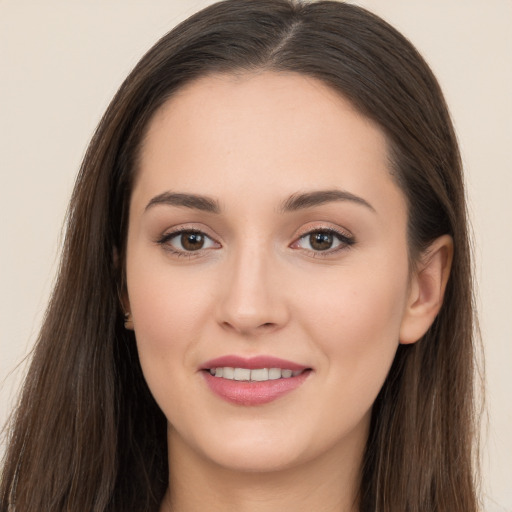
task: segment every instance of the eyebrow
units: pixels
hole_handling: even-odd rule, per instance
[[[199,210],[216,214],[220,213],[220,207],[218,201],[209,197],[195,194],[169,192],[165,192],[152,198],[146,206],[145,211],[156,205],[166,205],[182,207]]]
[[[349,201],[363,206],[374,212],[377,212],[372,205],[364,199],[347,191],[332,189],[293,194],[286,200],[282,204],[278,211],[281,213],[286,213],[322,205],[330,202]],[[185,193],[169,192],[169,191],[158,195],[151,199],[147,205],[145,211],[156,205],[165,205],[182,207],[199,210],[211,213],[218,214],[222,211],[217,200],[203,195]]]
[[[329,202],[348,201],[361,205],[376,213],[375,208],[368,202],[364,199],[347,191],[334,189],[330,190],[323,190],[297,194],[294,194],[287,199],[282,205],[280,209],[281,213],[296,211],[321,205]]]

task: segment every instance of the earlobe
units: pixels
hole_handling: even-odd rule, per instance
[[[134,330],[134,328],[132,316],[130,312],[129,311],[124,314],[124,326],[126,330]]]
[[[443,235],[435,240],[423,253],[411,279],[408,301],[405,309],[400,331],[400,344],[410,344],[416,342],[425,334],[434,321],[442,305],[446,286],[449,278],[453,256],[453,241],[451,236]]]

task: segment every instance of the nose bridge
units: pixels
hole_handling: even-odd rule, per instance
[[[276,278],[278,272],[276,258],[265,244],[258,242],[258,237],[253,237],[250,242],[241,244],[232,254],[228,265],[222,299],[219,304],[220,310],[220,315],[219,319],[222,325],[243,333],[250,333],[256,330],[280,327],[286,320],[286,305],[284,301],[284,297],[280,292]]]

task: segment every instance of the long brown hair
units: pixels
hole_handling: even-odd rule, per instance
[[[84,158],[69,207],[66,237],[58,278],[35,349],[18,408],[14,413],[0,487],[1,512],[15,506],[15,511],[157,511],[167,485],[166,419],[155,403],[142,376],[132,332],[124,330],[119,299],[131,187],[143,132],[157,109],[179,88],[204,74],[267,70],[296,72],[319,79],[348,98],[360,112],[377,122],[387,136],[392,156],[390,167],[408,202],[408,230],[411,261],[436,237],[448,233],[454,238],[454,263],[442,309],[428,333],[417,344],[400,346],[386,381],[374,405],[360,488],[361,512],[477,512],[474,478],[474,360],[472,280],[461,162],[453,127],[439,85],[424,60],[404,37],[380,18],[357,6],[331,1],[307,3],[290,0],[228,0],[213,5],[196,14],[167,34],[145,55],[119,89],[99,125]]]

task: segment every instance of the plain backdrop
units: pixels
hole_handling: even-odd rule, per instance
[[[118,86],[143,53],[173,25],[212,1],[198,0],[44,0],[0,0],[0,423],[4,422],[16,398],[16,391],[25,367],[21,360],[28,354],[39,329],[56,271],[64,217],[75,176],[92,132]],[[483,470],[487,512],[512,511],[512,198],[512,0],[362,0],[357,2],[385,18],[412,40],[433,68],[444,90],[458,132],[465,165],[468,200],[473,225],[479,312],[486,358],[487,402],[487,426],[483,440]]]

